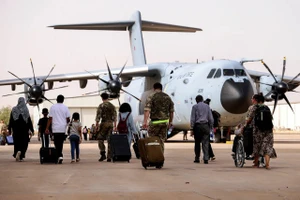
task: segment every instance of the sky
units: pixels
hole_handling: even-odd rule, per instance
[[[300,16],[300,0],[254,0],[250,1],[230,0],[188,0],[184,1],[162,0],[145,1],[135,0],[63,0],[25,0],[0,0],[0,79],[14,79],[12,75],[6,71],[10,71],[22,78],[32,76],[30,58],[32,58],[36,76],[46,76],[55,63],[56,67],[51,74],[57,74],[106,69],[105,56],[111,68],[119,68],[128,60],[127,66],[132,66],[128,32],[94,31],[56,30],[46,27],[51,25],[100,22],[128,20],[135,11],[139,10],[144,20],[201,28],[203,32],[189,33],[173,33],[143,32],[147,63],[180,61],[185,62],[208,61],[213,55],[215,59],[263,58],[268,65],[275,74],[281,74],[283,56],[287,57],[286,75],[293,76],[300,72],[299,66],[300,56],[300,28],[299,24]],[[67,83],[69,88],[46,92],[46,98],[55,98],[59,93],[68,96],[76,96],[88,92],[97,90],[97,81],[89,81],[86,89],[80,89],[78,82]],[[1,97],[5,94],[12,93],[10,86],[1,86],[0,91],[0,106],[15,106],[19,96]],[[261,63],[245,64],[247,69],[268,72]],[[287,94],[291,102],[300,101],[300,94]],[[15,92],[23,92],[23,86],[19,84]],[[55,88],[67,84],[61,83],[54,83]]]

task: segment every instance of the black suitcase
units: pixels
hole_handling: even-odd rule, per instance
[[[139,138],[138,134],[133,134],[133,148],[137,159],[140,159],[140,153],[138,147],[138,142]]]
[[[129,162],[131,158],[131,153],[130,148],[126,134],[111,134],[110,137],[110,143],[111,157],[113,162],[118,161],[125,161]]]
[[[40,158],[40,162],[41,164],[46,163],[53,163],[57,164],[58,160],[57,152],[55,148],[53,147],[45,147],[45,143],[44,145],[45,140],[43,137],[42,147],[41,147],[39,152]],[[49,145],[51,145],[51,141],[49,141]],[[43,136],[44,138],[44,133]]]

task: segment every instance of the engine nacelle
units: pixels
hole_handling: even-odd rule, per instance
[[[260,82],[259,87],[259,92],[262,92],[265,97],[266,102],[267,101],[271,101],[273,100],[272,95],[272,93],[267,96],[266,96],[271,90],[272,92],[272,86],[269,86],[272,85],[273,85],[275,81],[274,82],[274,78],[270,75],[271,76],[261,76],[259,82]],[[275,75],[275,77],[277,81],[279,80]],[[269,85],[265,85],[268,84],[269,84]]]
[[[121,91],[115,92],[113,88],[114,87],[116,82],[115,82],[111,80],[110,79],[109,75],[102,75],[104,76],[100,76],[100,78],[108,82],[109,84],[106,83],[101,80],[98,81],[98,88],[100,92],[99,93],[105,92],[109,94],[109,98],[113,98],[111,99],[118,98],[120,96],[119,92]],[[116,80],[117,76],[118,75],[112,75],[113,79]],[[120,79],[119,81],[121,81]]]

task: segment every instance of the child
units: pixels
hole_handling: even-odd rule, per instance
[[[69,124],[68,133],[70,142],[71,150],[71,159],[72,157],[71,163],[74,163],[75,161],[75,150],[76,152],[76,162],[78,162],[80,161],[79,154],[79,144],[81,143],[82,139],[82,134],[81,132],[82,126],[79,120],[80,116],[79,113],[75,112],[76,113],[73,113],[71,122]]]
[[[43,118],[39,119],[38,126],[39,126],[38,133],[38,140],[42,139],[42,146],[48,148],[49,146],[49,134],[45,134],[45,131],[49,117],[48,119],[48,110],[47,108],[43,108],[42,110]],[[52,133],[51,128],[51,126],[49,129],[50,133],[51,131]]]

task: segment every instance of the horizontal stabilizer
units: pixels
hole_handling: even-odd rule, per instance
[[[136,22],[134,21],[119,21],[117,22],[110,22],[96,23],[78,24],[74,24],[56,25],[50,26],[48,27],[52,27],[55,29],[63,29],[84,30],[99,30],[120,31],[126,31]],[[146,31],[167,32],[191,32],[202,31],[202,29],[198,28],[174,25],[170,24],[160,23],[148,21],[143,21],[142,19],[142,31]]]

